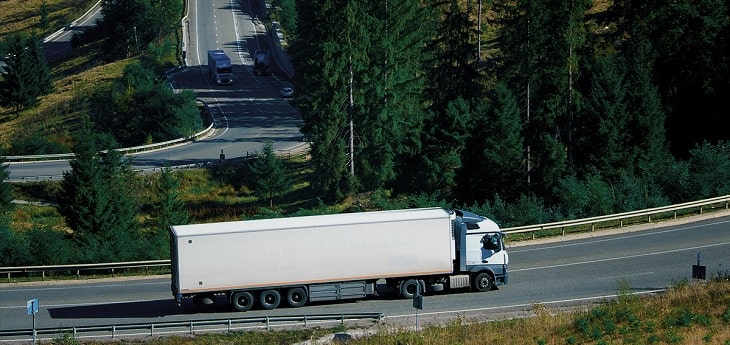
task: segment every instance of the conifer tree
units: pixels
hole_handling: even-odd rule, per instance
[[[356,117],[355,111],[356,93],[358,89],[355,78],[368,66],[368,57],[365,50],[363,35],[368,33],[362,26],[369,21],[370,15],[363,10],[363,3],[358,1],[331,0],[323,1],[306,0],[297,2],[298,13],[308,13],[297,21],[298,32],[297,39],[292,45],[293,59],[297,73],[295,81],[299,96],[297,102],[304,121],[302,132],[309,137],[312,143],[310,151],[315,172],[315,176],[312,182],[313,188],[321,194],[324,200],[337,200],[352,193],[356,188],[355,168],[351,153],[355,139],[359,134],[360,128],[354,126]]]
[[[71,238],[81,250],[79,260],[83,262],[100,262],[132,260],[138,255],[135,251],[139,228],[136,211],[138,207],[133,182],[133,175],[129,166],[118,151],[111,149],[104,153],[99,152],[96,136],[87,128],[76,138],[74,146],[75,156],[70,162],[71,170],[64,173],[64,179],[61,184],[62,192],[59,197],[59,212],[64,216],[66,223],[73,231]]]
[[[462,154],[463,167],[459,171],[458,181],[459,191],[459,200],[467,204],[475,202],[481,203],[498,195],[502,200],[515,201],[527,191],[525,177],[522,131],[522,125],[518,102],[509,89],[502,83],[498,83],[490,94],[490,104],[483,103],[476,112],[485,115],[476,117],[474,122],[469,127],[474,129],[467,141],[465,149]]]
[[[420,145],[420,136],[423,127],[424,101],[423,89],[425,82],[422,71],[428,60],[428,55],[422,47],[431,39],[433,30],[431,9],[420,1],[408,0],[401,1],[381,0],[363,2],[367,13],[372,14],[365,23],[369,35],[364,36],[367,53],[370,58],[368,67],[355,77],[357,94],[362,96],[356,99],[355,120],[355,127],[359,128],[355,150],[356,168],[356,176],[363,190],[372,190],[392,185],[397,174],[409,174],[411,167],[401,164],[404,158]]]
[[[578,58],[575,51],[584,40],[585,32],[580,29],[591,1],[579,0],[566,1],[554,0],[540,2],[519,0],[498,5],[502,18],[499,40],[504,68],[500,69],[500,77],[519,97],[525,131],[526,159],[531,193],[548,194],[567,170],[573,137],[578,134],[572,127],[572,115],[574,110],[572,83],[578,77],[576,71]]]
[[[434,2],[436,16],[441,19],[437,25],[437,37],[428,45],[428,50],[433,57],[426,70],[428,85],[426,91],[429,107],[421,138],[422,149],[415,153],[416,166],[413,170],[417,174],[412,181],[414,185],[409,189],[416,191],[426,190],[439,192],[445,197],[453,197],[456,172],[462,167],[461,156],[467,136],[466,125],[470,123],[475,101],[482,93],[478,74],[473,64],[476,51],[476,32],[474,24],[460,1]]]
[[[53,87],[48,65],[43,54],[39,38],[33,36],[28,37],[16,33],[6,36],[7,55],[5,71],[0,79],[0,104],[11,106],[17,117],[22,109],[37,105],[39,97],[51,92]]]
[[[256,194],[263,199],[267,200],[270,208],[273,208],[273,199],[277,196],[286,192],[291,188],[291,182],[288,177],[283,162],[275,154],[273,150],[273,144],[269,142],[264,145],[263,152],[249,165],[254,178],[254,189]]]
[[[10,174],[8,166],[4,164],[4,160],[0,154],[0,266],[10,266],[17,263],[17,250],[16,245],[18,241],[16,240],[17,234],[11,230],[11,212],[13,208],[12,186],[7,180]]]
[[[150,226],[148,231],[145,235],[146,241],[149,248],[146,253],[149,259],[160,259],[169,257],[169,227],[175,225],[182,225],[187,224],[190,218],[189,214],[185,209],[185,203],[180,199],[179,190],[180,182],[175,176],[172,170],[168,167],[161,172],[154,188],[156,199],[152,206]]]

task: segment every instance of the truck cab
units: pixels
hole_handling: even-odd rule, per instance
[[[506,284],[508,280],[507,266],[510,261],[504,243],[505,233],[501,232],[497,224],[488,218],[465,211],[454,210],[453,214],[455,261],[455,272],[469,273],[473,275],[482,272],[489,274],[493,284]]]

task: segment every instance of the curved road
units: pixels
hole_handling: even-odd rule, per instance
[[[285,75],[276,65],[276,60],[272,63],[273,76],[253,77],[251,52],[258,49],[270,49],[271,39],[265,34],[263,26],[254,24],[253,17],[263,17],[262,2],[254,0],[215,0],[211,1],[191,1],[188,15],[187,32],[190,36],[185,48],[188,67],[169,75],[175,89],[192,89],[201,100],[209,104],[215,116],[215,132],[208,138],[176,147],[134,155],[133,169],[144,169],[192,164],[205,164],[217,161],[223,153],[227,159],[248,156],[260,151],[264,144],[269,141],[274,142],[274,150],[283,153],[294,151],[305,146],[299,127],[301,121],[297,110],[286,100],[279,97],[279,90],[290,83],[280,77]],[[39,176],[60,178],[63,172],[69,170],[68,161],[10,163],[10,180],[33,179]],[[223,49],[232,59],[235,80],[232,86],[216,86],[207,75],[207,53],[208,49]]]
[[[482,293],[454,293],[425,296],[421,319],[466,317],[483,318],[498,317],[506,312],[523,313],[535,303],[554,304],[572,304],[614,296],[621,282],[629,283],[631,293],[646,293],[663,289],[680,280],[691,280],[691,269],[699,253],[708,273],[726,272],[730,267],[730,214],[726,212],[719,218],[696,217],[691,221],[642,231],[624,229],[620,232],[607,232],[586,238],[553,242],[515,244],[510,247],[510,282],[494,291]],[[139,280],[85,281],[75,283],[15,284],[0,284],[0,329],[30,329],[30,321],[26,314],[26,300],[39,297],[40,311],[36,318],[38,328],[117,324],[243,317],[362,312],[384,312],[386,321],[414,325],[414,311],[410,300],[396,299],[392,293],[384,289],[381,296],[360,301],[309,305],[302,308],[280,308],[272,311],[254,310],[239,314],[224,306],[204,307],[188,306],[178,307],[171,296],[169,276]]]

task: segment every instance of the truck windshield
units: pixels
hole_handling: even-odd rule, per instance
[[[226,67],[224,68],[219,68],[217,69],[217,73],[221,73],[219,74],[226,73],[232,73],[232,67]]]
[[[481,240],[482,243],[484,248],[488,250],[492,250],[496,252],[501,250],[501,247],[500,242],[501,238],[496,234],[493,235],[487,234]]]

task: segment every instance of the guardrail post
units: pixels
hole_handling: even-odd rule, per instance
[[[304,327],[306,328],[307,326],[308,318],[306,314],[304,317],[303,323],[304,321]]]
[[[115,325],[112,325],[112,338],[115,338],[116,329]]]
[[[193,335],[194,333],[194,325],[193,321],[190,322],[189,331],[190,335]]]
[[[344,325],[345,321],[345,319],[344,314],[341,314],[341,325]]]
[[[154,323],[152,323],[150,327],[150,336],[153,336],[154,334]]]
[[[266,318],[266,330],[269,331],[270,329],[270,319],[268,315]]]
[[[115,269],[113,268],[111,268],[111,273],[112,279],[114,277]]]
[[[73,337],[76,338],[77,336],[77,331],[76,327],[73,327],[72,330]]]
[[[231,319],[228,319],[228,323],[227,332],[230,333],[231,331],[232,323]]]
[[[45,271],[42,271],[42,281],[45,281]]]

